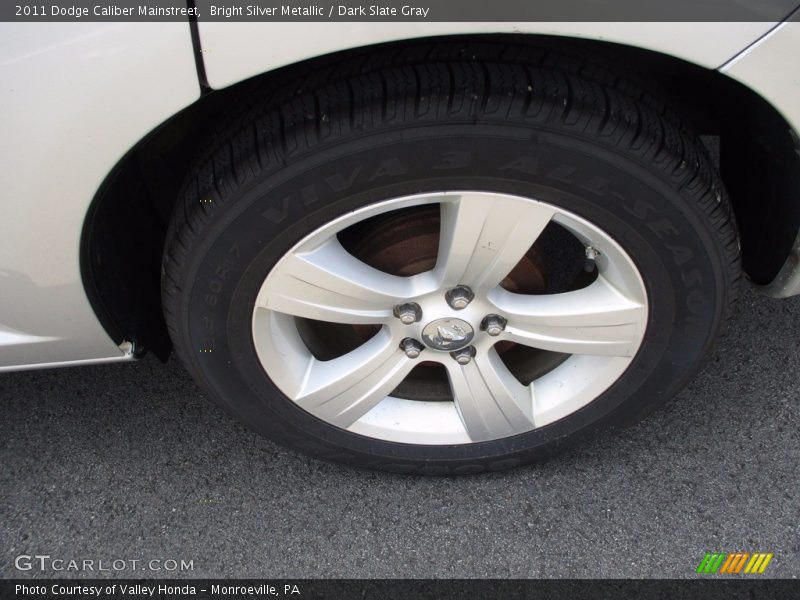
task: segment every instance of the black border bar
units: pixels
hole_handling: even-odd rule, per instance
[[[787,18],[800,4],[798,0],[426,0],[198,0],[194,1],[180,0],[8,0],[0,3],[0,22],[139,22],[186,21],[189,17],[201,22],[551,22],[577,21],[654,22],[778,22]]]
[[[633,598],[640,600],[664,600],[683,599],[726,600],[750,599],[793,600],[800,597],[800,580],[710,576],[683,580],[616,580],[612,579],[548,580],[494,580],[486,579],[436,580],[390,579],[372,580],[334,579],[330,580],[308,579],[231,579],[227,580],[199,579],[192,580],[178,579],[12,579],[0,580],[0,597],[7,599],[74,600],[88,598],[111,600],[131,598],[216,600],[223,599],[310,599],[407,600],[488,599],[517,600],[539,598],[590,599],[615,600]],[[156,593],[130,593],[145,588]]]

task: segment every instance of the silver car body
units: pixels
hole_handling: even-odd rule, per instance
[[[81,237],[92,201],[111,169],[150,131],[198,99],[200,92],[194,49],[187,23],[20,23],[0,25],[0,133],[0,181],[2,185],[0,228],[0,371],[126,360],[134,358],[130,342],[115,343],[101,324],[84,290],[79,253]],[[215,90],[308,58],[385,41],[469,33],[529,33],[588,38],[645,48],[726,73],[766,99],[796,131],[800,131],[800,72],[796,64],[800,51],[800,22],[677,23],[200,23],[198,27],[207,82]],[[800,294],[800,237],[778,278],[764,290],[775,297]]]

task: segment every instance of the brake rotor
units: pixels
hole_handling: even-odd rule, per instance
[[[355,256],[376,269],[395,275],[406,277],[434,269],[438,252],[440,225],[440,212],[438,206],[427,206],[390,213],[380,219],[371,219],[353,233],[349,250]],[[544,294],[546,284],[542,255],[535,244],[499,285],[511,292],[525,294]]]

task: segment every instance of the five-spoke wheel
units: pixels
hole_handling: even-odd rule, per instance
[[[535,199],[495,193],[460,191],[409,196],[382,201],[329,223],[302,240],[275,265],[260,290],[253,317],[253,337],[262,366],[284,394],[313,415],[337,427],[381,439],[415,444],[452,444],[485,441],[522,433],[555,421],[591,402],[617,380],[629,365],[644,336],[647,319],[647,298],[643,283],[632,260],[608,234],[572,213]],[[378,270],[348,252],[337,235],[351,226],[397,211],[438,206],[440,217],[437,255],[432,269],[406,277]],[[546,227],[555,225],[569,232],[587,251],[577,258],[590,257],[593,276],[584,287],[560,293],[523,294],[510,291],[501,284],[533,248]],[[326,360],[320,360],[297,327],[299,318],[317,322],[378,327],[367,340]],[[453,401],[408,399],[398,389],[415,366],[423,361],[441,364],[446,371]],[[569,356],[530,382],[520,381],[502,359],[509,345],[518,345]]]
[[[452,475],[502,469],[537,460],[603,430],[636,422],[674,394],[698,368],[725,323],[739,275],[738,238],[725,189],[702,144],[673,110],[614,67],[594,64],[591,57],[539,49],[526,42],[490,40],[408,43],[308,70],[277,93],[271,85],[249,87],[204,148],[185,185],[167,237],[163,274],[165,317],[179,355],[210,397],[250,427],[285,445],[328,460],[389,471]]]

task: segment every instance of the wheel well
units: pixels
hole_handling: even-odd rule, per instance
[[[396,42],[316,58],[270,72],[222,90],[211,91],[151,132],[122,158],[96,194],[85,223],[81,248],[81,265],[85,288],[99,319],[115,342],[133,341],[139,352],[147,348],[163,359],[169,354],[171,345],[161,313],[160,279],[162,250],[166,228],[186,173],[190,168],[197,148],[229,105],[256,87],[269,87],[291,96],[291,82],[332,64],[342,64],[365,52],[389,51],[400,43]],[[745,86],[715,71],[647,50],[603,42],[544,36],[494,35],[449,37],[466,45],[499,40],[545,47],[568,57],[590,57],[593,62],[612,64],[666,97],[679,114],[701,136],[717,162],[732,201],[740,232],[745,270],[754,282],[765,285],[775,277],[789,253],[800,225],[800,152],[796,133],[770,104]],[[402,42],[423,45],[431,40]]]

